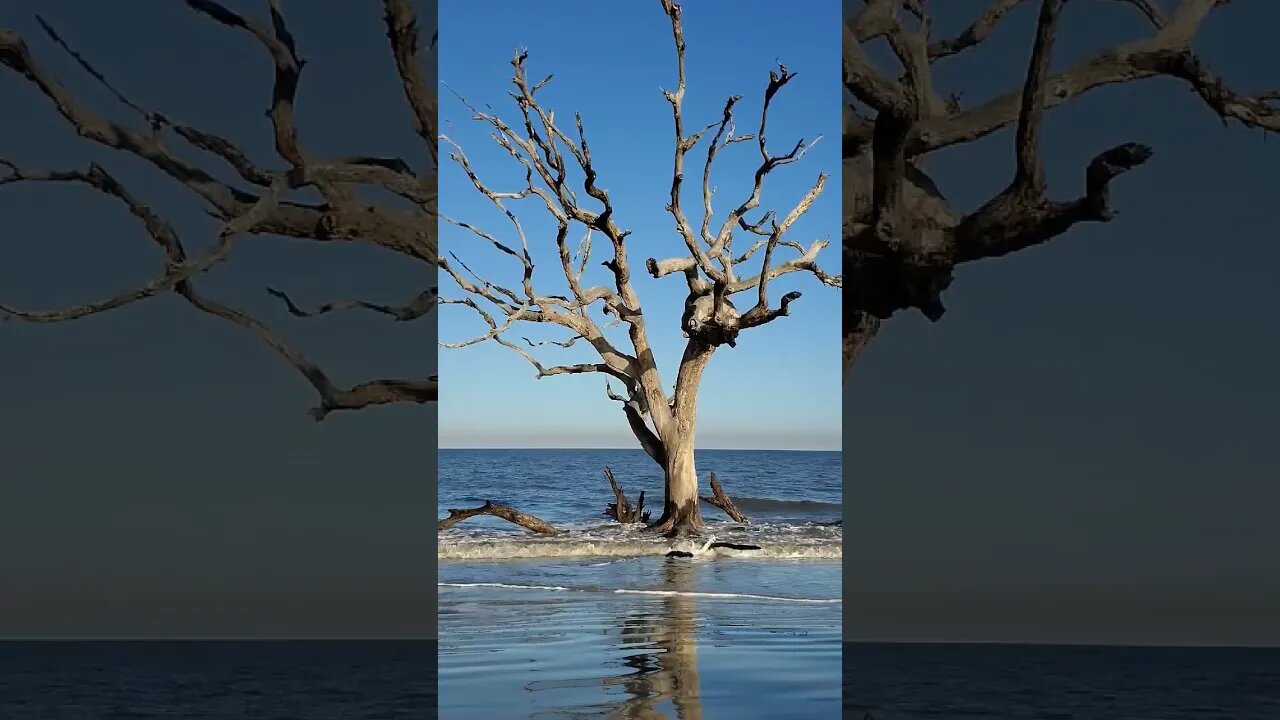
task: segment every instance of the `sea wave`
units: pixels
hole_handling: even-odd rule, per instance
[[[620,558],[664,555],[671,550],[695,551],[710,539],[672,541],[647,534],[642,530],[615,524],[607,527],[596,526],[552,537],[510,533],[476,532],[440,536],[438,544],[438,560],[503,560],[587,557]],[[709,534],[719,541],[760,546],[760,550],[742,551],[718,547],[703,557],[746,557],[766,559],[842,559],[842,533],[840,527],[806,523],[799,524],[757,525],[713,528]]]
[[[810,500],[785,500],[769,498],[761,498],[745,496],[732,496],[733,501],[744,513],[759,512],[793,511],[820,512],[828,511],[838,513],[843,510],[841,504]]]
[[[768,601],[822,604],[837,604],[843,601],[838,598],[808,598],[777,596],[743,593],[705,592],[667,590],[621,589],[536,585],[490,582],[459,583],[439,582],[438,587],[461,589],[489,588],[562,592],[589,592],[623,594],[636,594],[714,599],[746,599]]]

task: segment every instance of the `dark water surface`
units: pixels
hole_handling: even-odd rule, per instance
[[[913,720],[963,718],[1011,720],[1280,720],[1280,649],[1216,648],[1163,648],[956,644],[897,644],[851,643],[844,645],[845,680],[844,695],[845,716],[861,719],[869,712],[878,720]]]
[[[0,642],[0,718],[11,720],[145,720],[149,718],[179,718],[231,720],[419,720],[436,716],[435,668],[437,645],[429,641],[94,641]]]
[[[663,478],[660,468],[640,449],[440,449],[439,454],[439,510],[442,516],[447,508],[474,506],[487,499],[511,504],[554,523],[575,523],[600,520],[603,506],[614,499],[602,471],[608,465],[633,503],[639,491],[646,491],[646,504],[660,514]],[[709,494],[709,474],[713,472],[746,515],[778,520],[839,519],[843,494],[842,455],[840,451],[699,450],[695,457],[702,493]],[[468,521],[502,528],[503,521],[484,518]],[[707,519],[719,517],[715,508],[703,506]]]

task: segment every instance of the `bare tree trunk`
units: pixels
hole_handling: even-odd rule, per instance
[[[665,498],[662,515],[650,529],[672,536],[699,533],[703,528],[699,507],[698,482],[694,459],[694,433],[690,427],[666,444],[666,462],[664,468]]]
[[[649,528],[672,537],[700,533],[703,528],[699,507],[698,482],[694,459],[697,395],[702,375],[716,347],[693,337],[687,344],[681,362],[669,416],[659,429],[664,451],[662,456],[665,479],[665,497],[662,517]]]

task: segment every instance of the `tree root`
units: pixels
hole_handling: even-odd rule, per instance
[[[749,520],[737,507],[729,496],[725,493],[713,471],[710,480],[713,496],[699,496],[702,501],[715,506],[724,511],[730,518],[736,522],[747,524]]]
[[[632,508],[623,491],[616,482],[610,468],[606,466],[603,471],[615,496],[615,502],[607,505],[604,511],[604,515],[613,518],[621,523],[634,523],[638,522],[649,523],[650,513],[644,510],[644,494],[642,490],[638,497],[636,506]]]
[[[498,517],[523,527],[533,533],[549,535],[561,534],[559,530],[537,517],[523,513],[505,504],[494,503],[487,500],[484,505],[477,508],[465,509],[449,509],[449,516],[438,521],[438,533],[443,531],[468,518],[479,515],[489,515]]]
[[[692,525],[687,522],[678,522],[675,516],[664,517],[657,522],[646,526],[645,530],[671,539],[701,535],[701,527]]]

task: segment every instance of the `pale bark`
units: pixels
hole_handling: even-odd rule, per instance
[[[765,141],[771,103],[796,74],[781,63],[768,77],[754,134],[737,135],[735,109],[742,96],[728,97],[718,121],[692,132],[686,131],[683,106],[686,88],[684,27],[679,3],[659,0],[670,22],[676,61],[676,86],[661,93],[671,107],[674,133],[668,211],[686,254],[666,259],[647,258],[643,265],[653,279],[674,275],[683,279],[687,293],[678,326],[687,339],[673,391],[669,396],[650,345],[649,326],[633,284],[627,238],[594,166],[581,115],[574,115],[574,128],[566,132],[536,95],[551,78],[531,83],[527,74],[528,53],[520,52],[512,60],[516,117],[510,123],[494,111],[460,98],[475,120],[488,125],[494,139],[524,172],[524,186],[501,191],[482,180],[459,144],[444,135],[440,139],[453,149],[449,155],[472,186],[510,221],[510,241],[465,220],[442,215],[442,219],[513,259],[513,281],[503,284],[478,276],[452,252],[439,265],[462,297],[440,299],[442,304],[468,307],[489,329],[470,339],[440,344],[454,349],[491,341],[515,351],[534,367],[537,378],[594,373],[605,375],[607,397],[618,402],[639,445],[664,472],[663,514],[650,528],[673,536],[702,529],[694,454],[697,394],[706,365],[719,346],[735,347],[740,332],[787,316],[801,294],[793,290],[772,301],[769,295],[770,282],[786,274],[805,273],[827,287],[842,288],[842,276],[825,273],[817,259],[829,243],[824,237],[803,245],[787,234],[825,189],[826,174],[819,175],[799,202],[789,209],[769,210],[753,222],[746,217],[759,208],[764,184],[776,169],[800,161],[813,142],[797,141],[785,153],[775,154]],[[521,202],[548,213],[555,224],[560,277],[570,296],[539,292],[524,226],[514,209]],[[714,219],[712,171],[718,152],[750,140],[760,158],[748,193],[720,218]],[[543,343],[516,343],[505,337],[518,322],[558,325],[569,337],[551,343],[565,348],[582,341],[596,352],[600,361],[563,365],[546,365],[530,351]],[[682,191],[688,155],[707,136],[701,176],[702,216],[699,223],[686,212]],[[602,245],[610,255],[601,263],[611,274],[611,284],[589,287],[583,284],[592,249]],[[616,346],[589,311],[595,306],[625,329],[630,348]],[[593,202],[591,210],[582,205],[566,170],[572,165],[582,172],[582,188]],[[734,297],[746,293],[754,302],[740,312]],[[575,225],[584,235],[575,250],[568,240]],[[739,234],[750,241],[750,247],[732,247]]]
[[[700,532],[704,528],[699,508],[698,481],[694,458],[694,441],[693,434],[676,436],[666,445],[668,461],[664,469],[665,497],[662,516],[651,526],[655,531],[674,536]]]
[[[934,322],[946,313],[942,298],[958,266],[1027,249],[1062,235],[1081,222],[1106,222],[1114,216],[1108,187],[1113,179],[1149,161],[1152,149],[1138,143],[1125,143],[1095,155],[1086,165],[1083,194],[1066,201],[1050,200],[1041,169],[1041,129],[1044,113],[1099,87],[1159,77],[1181,80],[1224,121],[1270,131],[1280,131],[1280,116],[1273,93],[1245,94],[1231,88],[1192,52],[1192,43],[1202,22],[1223,0],[1180,0],[1170,14],[1150,0],[1118,0],[1132,6],[1153,29],[1148,36],[1104,50],[1058,73],[1048,72],[1062,12],[1088,12],[1091,5],[1042,0],[1031,41],[1031,55],[1021,87],[972,107],[962,107],[958,93],[940,102],[932,86],[933,65],[981,44],[1010,11],[1025,0],[992,0],[983,14],[955,38],[934,39],[925,3],[903,3],[896,0],[867,0],[844,22],[844,85],[854,104],[846,114],[843,146],[843,276],[852,278],[845,295],[843,359],[845,378],[883,322],[902,310],[917,310]],[[1016,171],[1008,186],[984,204],[968,212],[952,207],[924,169],[932,152],[977,140],[1015,124]],[[864,46],[885,39],[901,67],[885,72],[872,62]],[[1159,119],[1161,113],[1154,109],[1143,114]]]

